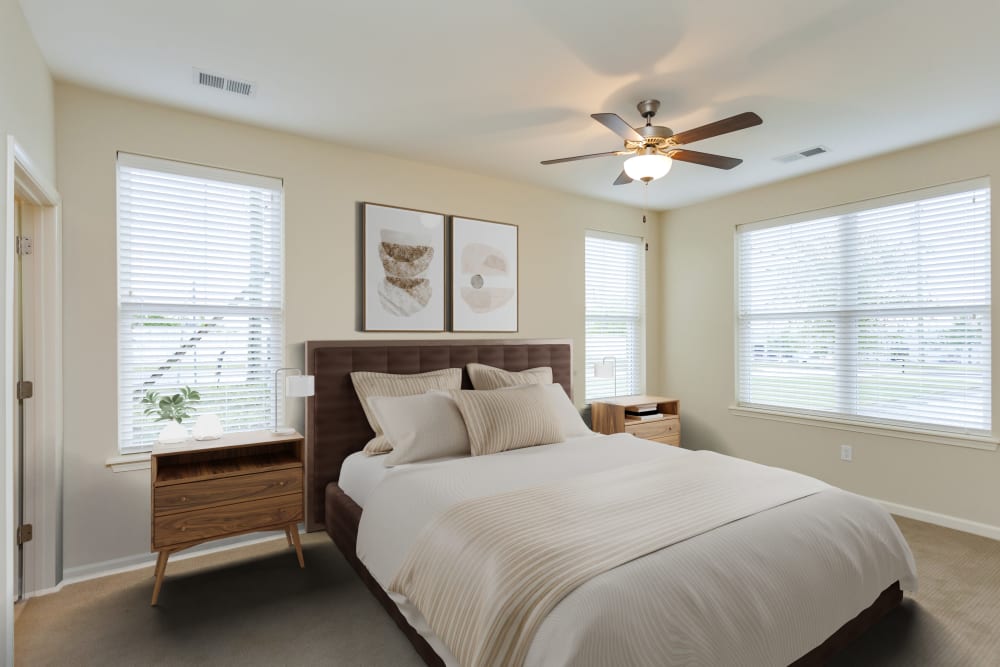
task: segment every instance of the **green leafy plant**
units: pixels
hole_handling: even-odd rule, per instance
[[[189,419],[196,408],[193,404],[202,398],[198,391],[186,386],[180,392],[169,396],[164,396],[154,391],[147,391],[141,403],[147,406],[144,410],[145,415],[159,415],[156,421],[176,421],[179,425],[185,419]]]

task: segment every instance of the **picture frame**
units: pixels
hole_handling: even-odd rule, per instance
[[[513,333],[518,331],[519,303],[518,225],[451,215],[451,330],[455,332],[484,332]]]
[[[445,332],[446,219],[444,214],[363,201],[361,218],[362,256],[362,330],[367,331],[398,332]]]

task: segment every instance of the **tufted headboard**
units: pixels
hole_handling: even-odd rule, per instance
[[[466,364],[476,362],[514,371],[540,366],[552,366],[554,382],[561,384],[572,399],[572,341],[567,339],[555,340],[530,340],[526,339],[484,340],[467,339],[463,340],[403,341],[307,341],[306,346],[306,372],[315,376],[315,395],[306,402],[306,530],[317,530],[324,528],[325,492],[327,484],[338,479],[342,462],[350,454],[361,450],[373,436],[350,379],[352,371],[368,371],[403,374],[412,374],[448,368],[464,368]],[[467,373],[463,371],[463,388],[472,388]]]

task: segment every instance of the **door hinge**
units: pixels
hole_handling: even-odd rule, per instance
[[[16,394],[17,400],[22,400],[32,398],[33,394],[33,382],[29,381],[18,381],[16,385]]]
[[[18,545],[21,545],[32,540],[33,536],[33,528],[32,524],[23,524],[17,528],[17,532],[16,536]]]
[[[33,241],[31,236],[16,236],[16,254],[21,256],[26,255],[32,255],[33,249]]]

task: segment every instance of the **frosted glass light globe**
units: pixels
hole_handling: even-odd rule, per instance
[[[634,156],[626,160],[624,164],[624,170],[628,176],[634,180],[641,180],[647,182],[661,178],[667,174],[670,170],[672,165],[672,159],[668,156],[656,154],[643,154]]]

